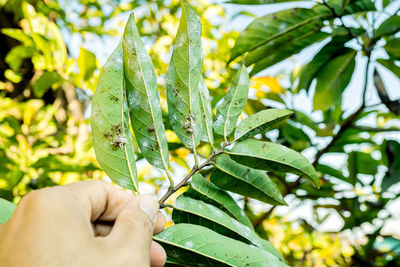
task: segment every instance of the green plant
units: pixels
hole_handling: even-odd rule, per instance
[[[301,154],[281,145],[251,138],[259,133],[263,133],[289,117],[293,113],[287,110],[270,109],[259,112],[241,121],[236,128],[237,122],[247,102],[249,87],[249,77],[246,67],[240,66],[227,93],[218,107],[214,124],[208,92],[202,74],[201,26],[199,17],[187,1],[182,1],[182,16],[174,44],[173,52],[166,79],[169,122],[182,143],[193,152],[195,165],[176,186],[169,172],[169,153],[161,112],[160,101],[155,72],[152,62],[144,47],[132,14],[127,22],[122,41],[104,65],[92,103],[92,114],[91,121],[95,152],[100,165],[114,182],[127,189],[138,191],[138,185],[130,125],[144,158],[153,166],[163,169],[170,182],[168,190],[160,200],[160,207],[165,207],[164,202],[174,193],[188,184],[190,189],[177,198],[174,205],[166,205],[173,209],[172,218],[175,224],[154,238],[166,248],[169,259],[180,264],[201,266],[211,264],[242,266],[258,262],[275,264],[281,266],[286,265],[281,255],[269,242],[256,235],[249,219],[225,190],[276,205],[286,204],[276,186],[264,171],[269,170],[298,174],[318,186],[319,180],[313,167]],[[200,159],[196,147],[201,140],[213,148],[208,158]]]

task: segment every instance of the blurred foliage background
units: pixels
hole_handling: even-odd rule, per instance
[[[275,62],[286,60],[272,68],[262,60],[271,51],[264,51],[253,63],[260,61],[261,69],[268,69],[251,78],[250,98],[243,117],[269,107],[294,109],[295,114],[287,123],[261,137],[274,140],[301,152],[313,162],[320,174],[322,185],[318,191],[294,176],[270,173],[284,193],[288,207],[279,208],[237,197],[238,201],[244,206],[259,234],[268,238],[282,253],[291,266],[400,266],[399,194],[400,168],[399,102],[392,97],[399,97],[400,85],[398,27],[395,21],[392,34],[377,42],[376,55],[388,58],[385,70],[381,69],[383,81],[372,75],[372,67],[366,74],[375,77],[375,88],[372,81],[366,84],[368,102],[361,101],[361,89],[365,77],[359,75],[365,67],[358,56],[353,81],[341,97],[336,98],[333,105],[319,109],[312,106],[314,94],[312,88],[306,93],[297,86],[302,67],[321,46],[308,48],[307,52],[295,57],[302,49],[297,48]],[[157,73],[167,137],[171,153],[173,171],[178,179],[193,163],[189,150],[183,147],[170,129],[166,116],[165,77],[180,16],[179,1],[59,0],[30,1],[14,0],[0,0],[0,197],[16,202],[30,190],[87,179],[107,179],[96,161],[91,141],[89,123],[90,98],[94,91],[102,63],[116,45],[129,12],[134,9],[140,33],[153,60]],[[215,105],[225,93],[240,59],[228,64],[237,39],[244,28],[255,16],[248,7],[204,0],[190,1],[201,17],[203,27],[204,75]],[[375,37],[357,31],[359,25],[370,25],[373,33],[375,23],[398,13],[400,1],[382,1],[370,2],[378,8],[371,15],[359,14],[346,18],[365,45]],[[136,144],[140,183],[144,192],[157,194],[165,188],[165,180],[159,172],[143,161]],[[364,106],[357,114],[353,113],[357,106],[343,104],[349,97],[351,102],[362,102]],[[338,17],[338,21],[323,25],[339,30],[343,19]],[[208,155],[210,147],[199,145],[199,155]],[[278,43],[271,50],[290,47],[291,43]],[[259,14],[270,13],[267,6],[258,6]],[[369,52],[368,59],[373,61],[377,58]],[[232,1],[242,3],[251,3],[256,1]],[[269,5],[276,1],[260,1]]]

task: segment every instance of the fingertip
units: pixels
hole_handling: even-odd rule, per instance
[[[150,219],[153,223],[154,225],[156,222],[159,209],[158,203],[156,199],[153,196],[149,195],[140,195],[142,196],[138,196],[139,206],[139,207]]]
[[[164,215],[159,211],[157,216],[157,220],[154,228],[154,234],[156,234],[160,232],[165,228],[166,224],[166,219]]]
[[[167,257],[166,253],[164,249],[161,245],[154,241],[153,240],[151,247],[151,251],[150,255],[151,261],[151,267],[160,267],[164,266],[166,261]]]

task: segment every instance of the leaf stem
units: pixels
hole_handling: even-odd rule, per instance
[[[169,197],[181,188],[187,185],[188,182],[191,177],[200,170],[207,166],[209,166],[212,160],[217,156],[223,153],[226,146],[230,144],[224,143],[221,147],[221,149],[217,151],[213,151],[210,155],[202,164],[198,165],[197,164],[192,168],[190,172],[186,174],[182,181],[177,184],[177,185],[173,187],[169,187],[167,191],[161,198],[159,201],[160,208],[161,208],[165,207],[164,203]]]

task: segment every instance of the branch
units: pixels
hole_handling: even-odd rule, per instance
[[[380,128],[365,126],[361,126],[355,125],[350,128],[352,128],[364,131],[373,132],[396,132],[400,131],[400,128],[396,128],[392,127],[393,128]]]
[[[371,52],[367,52],[367,63],[365,73],[365,82],[363,88],[362,98],[362,102],[359,108],[355,112],[345,119],[340,128],[338,132],[332,139],[328,145],[323,149],[317,152],[316,156],[312,164],[316,166],[318,162],[322,155],[329,151],[335,144],[343,134],[346,130],[350,128],[361,112],[365,109],[366,105],[366,93],[368,85],[369,77],[369,72],[371,61]],[[276,207],[277,206],[273,206],[266,212],[257,219],[253,224],[255,229],[264,220],[269,217]],[[285,192],[282,194],[284,197],[292,192],[300,183],[301,177],[300,177],[294,182],[285,188]]]
[[[363,89],[362,98],[362,102],[360,106],[355,112],[345,119],[336,135],[335,135],[327,146],[323,149],[317,152],[317,153],[313,162],[313,166],[316,166],[319,160],[322,156],[324,154],[328,152],[336,143],[346,130],[350,128],[355,120],[356,120],[358,116],[364,109],[366,105],[366,94],[369,78],[369,72],[371,60],[371,56],[370,52],[368,52],[367,57],[367,63],[365,73],[365,81]]]
[[[362,50],[366,52],[370,51],[370,48],[365,47],[363,43],[361,43],[357,36],[352,30],[352,29],[345,25],[344,21],[343,20],[343,16],[338,14],[337,13],[334,8],[327,3],[326,0],[322,0],[322,4],[328,8],[331,12],[334,18],[338,18],[340,21],[343,27],[348,31],[349,35],[353,37],[362,48]]]
[[[173,187],[169,187],[167,191],[164,195],[159,201],[160,208],[161,208],[165,207],[164,203],[169,197],[181,188],[187,185],[188,182],[191,177],[200,170],[209,165],[210,165],[212,160],[217,156],[223,153],[224,152],[224,148],[229,145],[228,143],[224,143],[221,148],[221,149],[217,151],[213,151],[209,157],[201,164],[199,165],[195,164],[195,165],[191,170],[190,172],[186,174],[182,181],[175,186]]]

